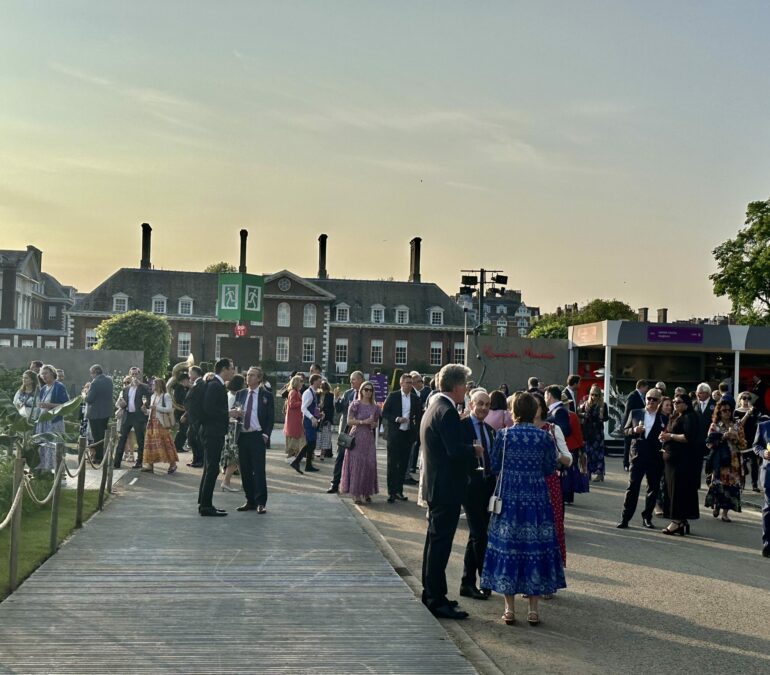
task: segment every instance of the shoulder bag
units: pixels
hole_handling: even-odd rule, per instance
[[[505,459],[505,450],[507,442],[507,429],[504,434],[504,441],[503,446],[501,468],[497,478],[496,484],[493,493],[488,502],[488,512],[494,514],[501,514],[503,503],[501,494],[502,480],[505,467],[504,465]]]

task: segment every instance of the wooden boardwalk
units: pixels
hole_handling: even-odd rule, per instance
[[[133,489],[116,499],[0,606],[0,673],[335,673],[462,674],[476,672],[385,559],[344,504],[334,495],[271,494],[268,515],[230,512],[226,518],[199,518],[193,494]]]

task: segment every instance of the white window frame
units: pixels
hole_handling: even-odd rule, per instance
[[[373,365],[382,365],[384,360],[384,341],[381,339],[373,339],[370,343],[370,363]]]
[[[43,348],[46,349],[57,349],[58,347],[58,341],[56,340],[47,339],[44,341]]]
[[[290,338],[287,336],[276,336],[275,351],[275,360],[280,363],[285,363],[289,361],[290,351]]]
[[[429,364],[433,367],[439,367],[442,365],[443,357],[443,341],[431,341],[429,349]]]
[[[506,337],[508,332],[507,325],[504,325],[498,324],[496,329],[498,337]]]
[[[9,348],[13,345],[10,338],[0,338],[0,347]]]
[[[344,303],[342,303],[335,306],[335,322],[342,323],[349,323],[350,319],[350,306]]]
[[[371,323],[380,324],[385,323],[385,307],[380,304],[376,304],[371,307]]]
[[[335,339],[334,357],[336,368],[336,372],[346,372],[349,360],[349,342],[347,338],[339,338]]]
[[[24,338],[22,339],[21,340],[21,347],[24,348],[34,348],[35,346],[35,341],[32,339],[28,339]]]
[[[95,328],[86,328],[84,336],[84,345],[85,349],[93,349],[98,341],[98,339]]]
[[[187,358],[192,350],[192,334],[188,331],[181,331],[177,333],[177,357],[182,358]],[[188,349],[184,350],[183,347],[186,343]]]
[[[454,362],[457,364],[465,364],[465,342],[454,342]]]
[[[444,326],[444,310],[438,307],[434,307],[429,310],[429,325],[434,326]]]
[[[315,304],[311,303],[304,304],[303,313],[303,328],[316,328],[317,322],[317,309]]]
[[[178,314],[182,316],[192,316],[194,309],[194,303],[193,299],[188,296],[181,296],[178,301]],[[183,304],[186,304],[189,303],[189,311],[183,311]]]
[[[316,338],[312,337],[303,337],[302,344],[302,363],[315,363],[316,345]]]
[[[115,313],[124,313],[128,311],[128,296],[123,293],[118,293],[113,295],[113,300],[112,311]]]
[[[229,334],[215,334],[215,359],[217,360],[221,359],[221,339],[229,337]]]
[[[153,314],[163,315],[167,314],[167,297],[162,295],[154,295],[151,301],[151,310]],[[158,304],[158,308],[156,311],[156,302]]]
[[[291,323],[291,305],[287,302],[282,302],[278,304],[277,310],[276,325],[279,327],[290,327]]]
[[[409,307],[401,305],[395,308],[395,323],[401,325],[405,325],[409,323]]]
[[[48,308],[48,320],[54,320],[58,317],[57,310],[57,306],[55,305],[49,305]]]
[[[394,348],[394,362],[396,366],[406,365],[408,361],[408,340],[396,340]],[[399,359],[399,350],[403,350],[403,356],[402,360]]]

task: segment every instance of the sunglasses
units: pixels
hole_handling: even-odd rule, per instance
[[[657,402],[661,400],[659,397],[646,397],[646,401],[650,402],[651,401]]]
[[[373,389],[369,388],[364,388],[360,390],[363,392],[368,392],[372,393],[373,391]]]
[[[750,397],[746,396],[742,396],[741,398],[740,396],[740,400],[750,400]]]

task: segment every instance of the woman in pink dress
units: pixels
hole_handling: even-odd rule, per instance
[[[352,495],[356,504],[371,503],[371,495],[378,493],[378,486],[375,433],[379,423],[380,411],[374,399],[374,386],[369,382],[364,382],[359,391],[359,398],[350,404],[347,421],[352,428],[351,434],[355,440],[354,446],[346,450],[343,463],[340,492]]]
[[[507,408],[507,397],[503,391],[498,390],[490,392],[490,409],[484,421],[491,426],[496,432],[503,428],[512,427],[513,421],[511,414]]]

